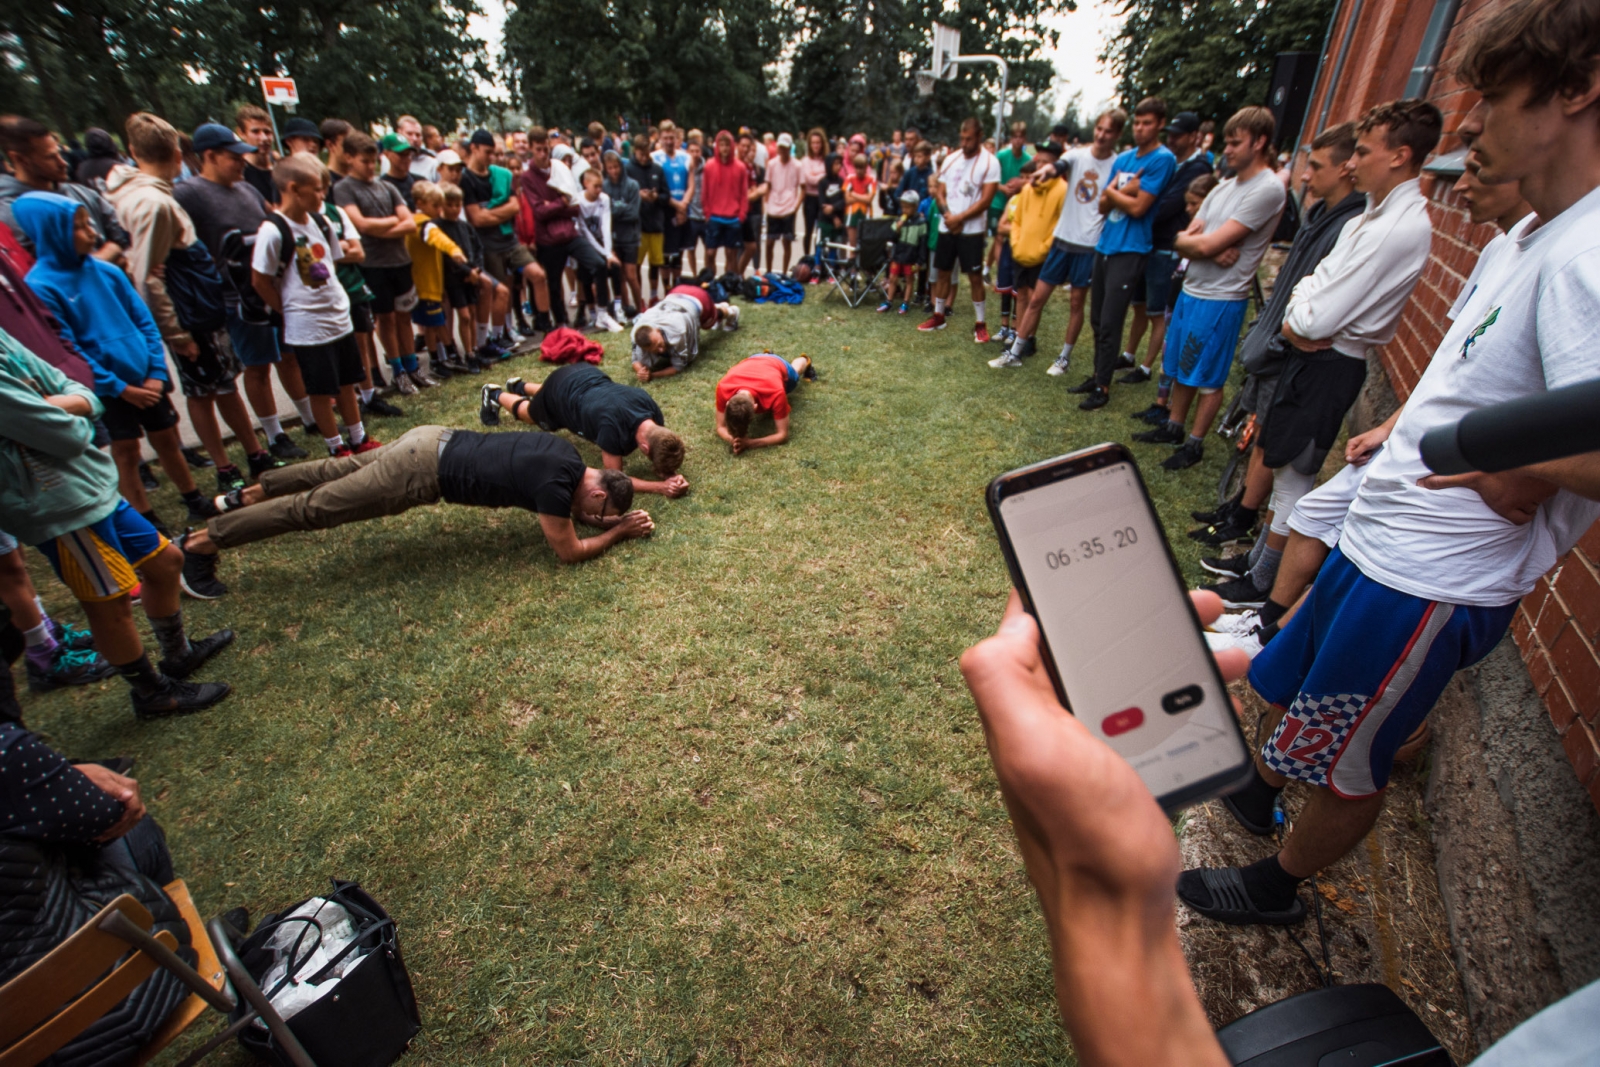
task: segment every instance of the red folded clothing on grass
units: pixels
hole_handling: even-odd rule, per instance
[[[568,327],[558,327],[547,334],[540,345],[541,360],[557,364],[575,363],[581,360],[600,365],[603,357],[603,348],[601,344],[587,337],[579,331]]]

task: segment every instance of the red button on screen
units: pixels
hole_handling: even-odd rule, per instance
[[[1132,730],[1140,726],[1144,721],[1144,714],[1139,707],[1131,707],[1108,716],[1102,723],[1102,731],[1107,736],[1115,736]]]

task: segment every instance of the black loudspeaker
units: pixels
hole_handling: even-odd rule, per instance
[[[1314,87],[1320,53],[1312,52],[1289,52],[1276,55],[1272,84],[1267,103],[1275,118],[1277,141],[1280,146],[1291,146],[1299,135]]]
[[[1234,1067],[1453,1067],[1452,1060],[1416,1014],[1388,988],[1378,983],[1329,987],[1304,993],[1256,1010],[1217,1031],[1219,1041]]]

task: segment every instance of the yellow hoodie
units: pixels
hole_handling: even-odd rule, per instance
[[[1055,228],[1063,206],[1067,183],[1058,178],[1039,188],[1030,182],[1014,196],[1008,205],[1014,215],[1009,237],[1012,256],[1017,263],[1025,267],[1031,267],[1042,263],[1050,251]]]
[[[462,254],[461,249],[435,225],[431,218],[419,211],[413,215],[417,228],[405,237],[407,249],[412,261],[412,276],[418,299],[438,302],[443,300],[443,256],[454,256]]]

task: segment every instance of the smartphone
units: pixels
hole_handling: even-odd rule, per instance
[[[988,485],[987,503],[1014,586],[1040,627],[1045,662],[1061,701],[1097,736],[1131,763],[1168,813],[1233,790],[1249,779],[1250,755],[1225,685],[1215,665],[1183,579],[1130,451],[1110,442],[1003,474]]]

